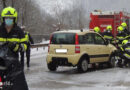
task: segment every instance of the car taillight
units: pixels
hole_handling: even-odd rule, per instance
[[[76,44],[75,49],[75,53],[80,53],[80,46],[77,46]]]
[[[0,75],[0,87],[4,86],[3,85],[2,79]]]
[[[80,53],[80,52],[79,39],[78,34],[76,34],[75,37],[75,53]]]
[[[77,35],[76,33],[75,38],[75,44],[78,45],[79,43],[78,33]]]

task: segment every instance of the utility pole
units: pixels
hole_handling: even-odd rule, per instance
[[[3,2],[3,8],[7,7],[6,6],[6,0],[2,0]]]

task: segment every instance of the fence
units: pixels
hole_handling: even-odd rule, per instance
[[[49,45],[50,44],[34,44],[30,46],[32,47],[30,48],[34,48],[45,47]]]
[[[43,38],[45,40],[49,40],[50,35],[49,34],[45,34],[41,35],[36,34],[34,35],[35,34],[31,35],[35,43],[39,43],[42,42]]]

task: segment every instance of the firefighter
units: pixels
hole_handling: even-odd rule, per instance
[[[106,40],[112,44],[113,42],[114,36],[112,34],[112,26],[107,26],[106,30],[103,34],[103,36]]]
[[[126,39],[127,40],[123,40],[122,44],[122,48],[121,46],[119,50],[118,49],[118,54],[120,58],[118,61],[118,63],[117,63],[119,67],[124,67],[122,66],[128,67],[129,64],[130,66],[130,60],[129,62],[130,56],[130,41]],[[124,60],[124,64],[122,64],[122,60]]]
[[[94,32],[99,33],[101,36],[102,34],[100,28],[96,26],[95,28],[94,26]]]
[[[122,26],[119,26],[117,29],[118,32],[116,36],[116,42],[118,46],[119,49],[122,45],[123,40],[127,39],[126,38],[126,33],[125,35],[124,30]]]
[[[126,35],[130,34],[130,32],[128,31],[126,22],[122,22],[124,23],[121,23],[122,28],[123,26],[124,32]]]
[[[125,40],[121,43],[123,44],[121,48],[121,49],[123,53],[124,62],[124,66],[128,67],[127,66],[127,64],[130,65],[130,60],[129,62],[130,58],[130,41],[129,40]]]
[[[123,28],[125,35],[126,33],[126,38],[129,38],[130,37],[130,33],[128,29],[127,30],[127,26],[126,22],[122,22],[124,23],[121,23],[121,25]]]
[[[21,27],[24,32],[25,36],[27,39],[27,48],[26,52],[27,64],[28,69],[30,66],[30,50],[31,52],[30,48],[31,44],[34,44],[34,42],[30,34],[28,34],[30,33],[25,31],[25,26],[23,26]],[[21,52],[21,62],[23,69],[24,67],[24,52]]]
[[[16,9],[15,9],[11,7],[8,7],[4,8],[1,14],[1,21],[2,23],[0,27],[0,42],[3,43],[8,43],[8,46],[13,53],[14,51],[15,57],[16,58],[18,59],[15,62],[14,60],[14,65],[12,65],[12,68],[15,67],[17,68],[11,71],[13,72],[9,74],[11,76],[7,76],[11,78],[8,78],[11,83],[13,83],[11,89],[8,89],[8,90],[23,90],[28,90],[28,87],[26,82],[24,73],[21,67],[19,60],[18,52],[21,51],[25,51],[27,48],[26,41],[27,43],[27,38],[24,37],[24,33],[18,25],[17,27],[17,19],[18,15]],[[2,90],[7,90],[6,88]]]

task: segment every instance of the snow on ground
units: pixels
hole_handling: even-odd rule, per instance
[[[44,41],[46,40],[44,40],[40,43],[43,44],[49,44],[49,40]]]
[[[76,68],[70,67],[59,67],[57,72],[51,72],[47,69],[46,60],[47,50],[48,52],[47,46],[45,49],[41,48],[37,49],[32,49],[31,58],[31,66],[29,70],[28,71],[25,67],[25,71],[26,77],[30,90],[80,90],[78,89],[83,90],[130,90],[130,69],[126,68],[112,68],[110,69],[108,68],[100,70],[91,70],[86,73],[81,74],[76,71]]]

